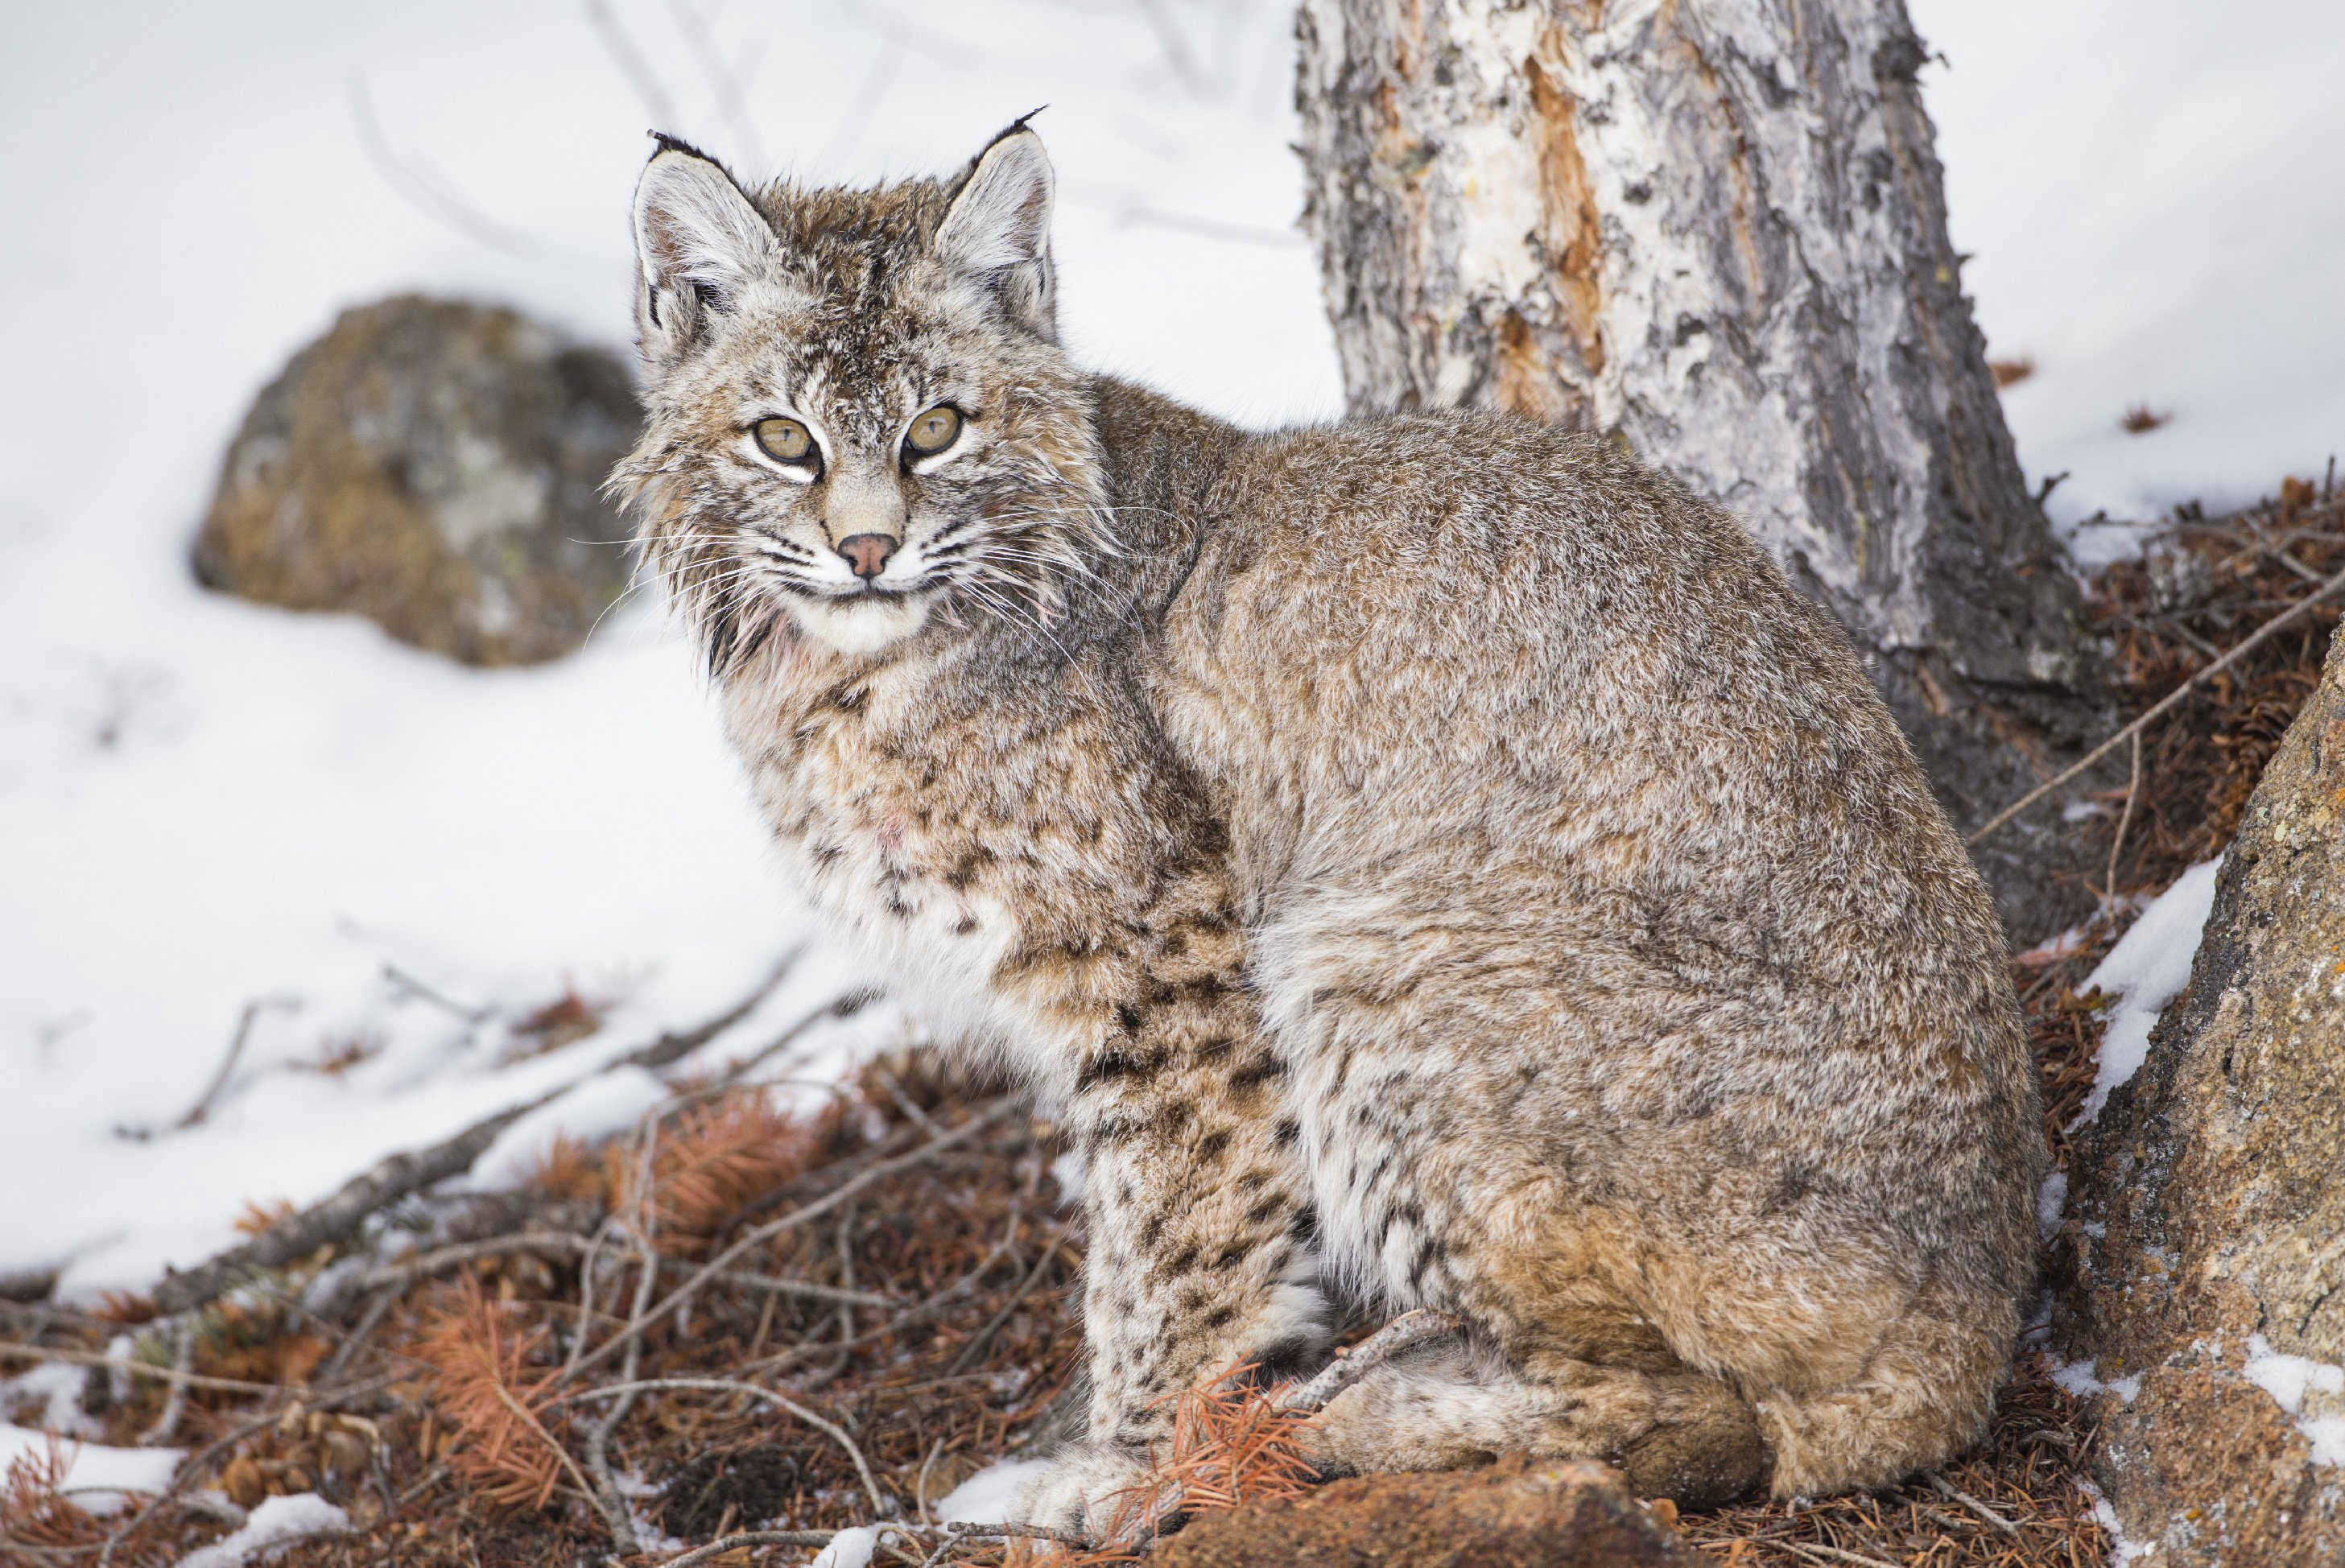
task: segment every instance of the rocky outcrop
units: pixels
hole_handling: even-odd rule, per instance
[[[1631,1494],[1617,1470],[1589,1461],[1538,1462],[1517,1458],[1474,1471],[1385,1475],[1336,1481],[1291,1499],[1263,1501],[1199,1515],[1148,1555],[1155,1568],[1697,1568],[1708,1560],[1684,1544]]]
[[[2128,1538],[2157,1546],[2159,1564],[2270,1565],[2345,1562],[2345,636],[2332,646],[2323,680],[2266,771],[2225,861],[2188,988],[2161,1019],[2139,1074],[2114,1092],[2073,1161],[2074,1199],[2057,1247],[2061,1336],[2107,1389],[2096,1474]]]
[[[234,442],[192,556],[205,585],[271,605],[365,614],[400,640],[480,666],[543,662],[574,650],[627,582],[626,529],[597,492],[604,475],[634,441],[640,420],[626,371],[607,352],[567,344],[512,310],[403,296],[350,310],[259,395]]]

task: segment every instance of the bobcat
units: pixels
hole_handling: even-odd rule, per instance
[[[1464,1331],[1377,1368],[1312,1422],[1313,1458],[1330,1473],[1464,1465],[1500,1452],[1612,1457],[1640,1488],[1699,1505],[1767,1485],[1779,1498],[1884,1484],[1947,1459],[1982,1433],[2033,1276],[2032,1200],[2045,1163],[2036,1088],[1990,901],[1848,644],[1727,516],[1599,438],[1480,413],[1422,414],[1255,435],[1071,365],[1055,342],[1049,159],[1021,121],[951,180],[746,192],[713,159],[664,138],[634,199],[646,433],[613,479],[705,651],[730,730],[795,880],[895,981],[1054,1101],[1086,1162],[1088,1432],[1030,1488],[1026,1518],[1067,1526],[1144,1474],[1182,1390],[1246,1362],[1296,1369],[1323,1355],[1336,1315],[1437,1306]]]

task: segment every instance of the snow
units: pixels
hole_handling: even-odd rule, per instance
[[[2004,405],[2031,481],[2068,471],[2048,503],[2056,520],[2154,518],[2176,503],[2202,498],[2211,511],[2275,492],[2283,473],[2319,480],[2330,454],[2345,451],[2345,295],[2335,285],[2345,238],[2345,97],[2335,91],[2336,61],[2345,57],[2345,10],[2330,0],[2247,0],[2217,7],[2189,0],[1913,0],[1908,10],[1927,45],[1951,63],[1924,67],[1925,102],[1938,126],[1954,244],[1972,256],[1962,275],[1995,357],[2033,359],[2035,373],[2005,391]],[[2118,420],[2137,403],[2173,417],[2147,434],[2126,434]],[[2079,541],[2102,556],[2129,549],[2123,532]]]
[[[2127,1534],[2107,1498],[2091,1480],[2080,1477],[2077,1483],[2090,1504],[2089,1512],[2109,1538],[2111,1568],[2124,1568],[2144,1558],[2154,1556],[2157,1550],[2157,1542],[2136,1542]]]
[[[1050,1460],[1000,1462],[970,1475],[939,1504],[934,1512],[939,1520],[949,1522],[1001,1523],[1015,1517],[1019,1502],[1034,1482],[1052,1467]]]
[[[1050,1460],[1002,1461],[973,1473],[930,1510],[936,1522],[1000,1524],[1018,1518],[1018,1504],[1035,1480],[1052,1467]],[[866,1568],[875,1553],[885,1525],[853,1526],[840,1531],[814,1560],[809,1568]]]
[[[640,1067],[624,1067],[578,1085],[545,1105],[529,1112],[506,1128],[470,1169],[469,1185],[484,1191],[520,1186],[543,1162],[560,1138],[587,1142],[626,1131],[668,1096],[667,1085],[653,1073]]]
[[[2220,856],[2190,868],[2145,910],[2085,982],[2085,992],[2096,987],[2117,999],[2109,1014],[2099,1050],[2096,1081],[2074,1125],[2080,1126],[2096,1119],[2112,1090],[2130,1081],[2147,1057],[2151,1032],[2165,1007],[2188,983],[2198,942],[2213,904]]]
[[[2036,1202],[2036,1214],[2039,1237],[2047,1241],[2058,1231],[2065,1209],[2068,1191],[2068,1178],[2065,1171],[2054,1170],[2046,1177],[2040,1186]]]
[[[2308,1394],[2345,1395],[2345,1367],[2275,1351],[2262,1334],[2251,1335],[2245,1375],[2271,1396],[2293,1418],[2310,1446],[2310,1456],[2314,1463],[2330,1466],[2345,1465],[2345,1414],[2309,1417],[2302,1413]]]
[[[2140,1379],[2138,1374],[2104,1381],[2096,1376],[2097,1361],[2070,1362],[2049,1359],[2047,1363],[2050,1379],[2075,1398],[2086,1399],[2106,1392],[2113,1392],[2126,1404],[2131,1404],[2139,1393]]]
[[[256,1505],[243,1525],[228,1537],[181,1558],[178,1568],[241,1568],[249,1561],[298,1540],[320,1534],[347,1533],[351,1524],[345,1511],[311,1492],[269,1497]]]
[[[1265,0],[1173,0],[1153,6],[1028,0],[918,11],[897,0],[619,0],[608,9],[653,85],[644,91],[584,8],[550,0],[324,8],[290,0],[21,7],[0,55],[0,137],[26,153],[0,167],[0,330],[11,371],[0,388],[0,1274],[59,1267],[67,1299],[139,1288],[228,1244],[246,1203],[314,1200],[372,1161],[592,1076],[628,1047],[722,1010],[807,931],[768,871],[763,835],[683,648],[640,602],[609,618],[583,655],[538,671],[473,673],[396,645],[364,622],[269,612],[198,592],[184,560],[226,444],[254,392],[344,307],[411,288],[515,302],[578,338],[615,342],[627,319],[627,200],[654,120],[760,174],[831,180],[949,169],[1035,105],[1062,180],[1056,231],[1064,334],[1076,355],[1255,424],[1333,414],[1343,401],[1312,254],[1298,234],[1289,7]],[[1995,348],[2038,361],[2007,403],[2031,471],[2076,470],[2054,498],[2063,516],[2249,494],[2337,445],[2345,309],[2325,292],[2345,191],[2329,167],[2344,108],[2320,80],[2345,13],[2275,0],[2211,13],[2172,0],[2077,0],[2052,14],[2009,0],[1917,0],[1919,25],[1955,64],[1926,76],[1968,276]],[[576,1092],[502,1143],[474,1179],[508,1181],[558,1125],[613,1125],[650,1091],[623,1076]],[[511,1023],[573,986],[614,1006],[600,1035],[544,1057],[518,1060]],[[745,1049],[859,976],[818,945],[782,990],[709,1054]],[[902,1024],[878,1008],[817,1038],[813,1077]],[[249,1006],[253,1027],[236,1070],[201,1124],[175,1130],[212,1079]],[[2133,400],[2174,409],[2173,424],[2142,439],[2112,433]],[[373,1054],[336,1075],[310,1069],[355,1040]]]
[[[880,1528],[872,1526],[854,1526],[839,1530],[812,1561],[809,1568],[867,1568],[877,1549]]]
[[[84,1368],[60,1363],[46,1363],[0,1381],[0,1419],[19,1412],[31,1401],[40,1401],[36,1423],[45,1431],[76,1437],[96,1437],[103,1434],[103,1423],[80,1409],[80,1401],[87,1381]]]
[[[321,8],[279,0],[188,8],[151,0],[28,11],[0,52],[0,138],[43,153],[0,168],[0,330],[12,372],[0,384],[0,1273],[62,1267],[66,1298],[138,1289],[228,1244],[246,1203],[315,1200],[376,1159],[573,1083],[634,1046],[724,1010],[808,933],[767,864],[764,835],[683,647],[639,600],[607,620],[583,655],[536,671],[474,673],[396,645],[362,622],[266,611],[196,590],[184,560],[227,442],[255,390],[343,307],[407,288],[513,301],[577,337],[616,344],[628,327],[628,199],[655,117],[755,173],[836,179],[949,169],[1038,103],[1061,175],[1062,312],[1076,351],[1246,419],[1325,414],[1341,404],[1311,255],[1296,233],[1286,16],[1274,6],[1180,6],[1163,40],[1139,11],[1069,11],[1041,0],[923,15],[884,5],[705,5],[720,68],[746,73],[736,116],[668,4],[632,0],[611,8],[675,112],[647,108],[581,7],[554,4]],[[513,1180],[553,1133],[624,1126],[655,1091],[641,1075],[614,1075],[513,1128],[473,1173],[482,1185]],[[818,945],[777,996],[707,1053],[746,1051],[862,976]],[[573,986],[615,1005],[601,1034],[541,1058],[516,1061],[511,1022]],[[809,1037],[816,1078],[903,1022],[875,1008]],[[250,1004],[259,1004],[238,1070],[202,1124],[180,1131]],[[375,1054],[336,1076],[307,1069],[355,1039]],[[415,978],[477,1021],[385,975],[386,965]]]
[[[186,1451],[163,1448],[127,1449],[66,1441],[61,1443],[67,1465],[58,1489],[86,1512],[99,1515],[114,1512],[123,1506],[126,1493],[157,1494],[166,1490]],[[0,1476],[19,1459],[41,1460],[50,1443],[60,1441],[54,1433],[0,1421]]]

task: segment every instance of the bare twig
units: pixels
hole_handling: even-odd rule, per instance
[[[279,1421],[279,1411],[272,1408],[227,1431],[179,1465],[170,1482],[145,1510],[126,1511],[123,1521],[100,1546],[96,1568],[109,1568],[115,1554],[132,1532],[163,1508],[178,1502],[180,1493],[206,1474],[212,1461]],[[309,1411],[325,1411],[378,1394],[397,1379],[388,1375],[346,1388],[303,1394],[302,1402]],[[272,1387],[266,1391],[280,1396],[289,1391]]]
[[[706,18],[689,0],[667,0],[667,9],[713,91],[718,112],[735,136],[740,151],[753,166],[764,166],[766,159],[753,124],[745,112],[744,95],[745,81],[754,63],[744,59],[737,67],[727,69]]]
[[[994,1334],[1004,1325],[1038,1283],[1055,1256],[1058,1239],[1054,1237],[1043,1249],[1036,1263],[997,1312],[962,1348],[946,1370],[945,1376],[949,1378],[959,1373],[980,1354]]]
[[[162,1411],[138,1440],[140,1446],[157,1447],[168,1444],[175,1434],[184,1411],[188,1379],[192,1371],[195,1340],[194,1322],[191,1317],[182,1320],[176,1328],[174,1360],[166,1401]]]
[[[543,260],[544,251],[528,237],[490,218],[402,159],[391,145],[377,118],[363,73],[354,66],[346,77],[346,90],[353,120],[365,150],[390,184],[427,212],[468,237],[492,248],[527,259]],[[444,1001],[426,989],[421,994]]]
[[[676,133],[683,131],[674,105],[658,76],[622,26],[604,0],[585,0],[585,12],[599,38],[641,100],[656,130]]]
[[[355,1326],[344,1339],[320,1375],[320,1380],[330,1381],[342,1371],[361,1349],[398,1300],[398,1291],[385,1290],[376,1294]]]
[[[2233,664],[2320,603],[2345,587],[2345,571],[2340,571],[2265,623],[2217,661],[2201,668],[2143,714],[2102,743],[2076,763],[2005,808],[1965,839],[1966,845],[1974,846],[2043,798],[2068,784],[2175,707],[2210,677]]]
[[[630,1229],[638,1253],[640,1271],[628,1324],[620,1336],[626,1347],[618,1400],[588,1431],[588,1457],[597,1481],[600,1505],[612,1523],[612,1533],[623,1556],[641,1550],[606,1453],[611,1436],[634,1404],[633,1385],[639,1367],[645,1310],[657,1283],[659,1259],[652,1239],[656,1219],[655,1168],[660,1121],[656,1111],[645,1116],[633,1195],[636,1212]]]
[[[25,1360],[104,1369],[157,1380],[175,1380],[188,1387],[246,1394],[275,1394],[284,1391],[279,1385],[176,1371],[133,1360],[66,1349],[0,1342],[0,1359]]]
[[[858,1346],[883,1338],[931,1318],[951,1304],[967,1298],[1010,1249],[1007,1240],[996,1244],[988,1254],[957,1280],[932,1294],[928,1299],[859,1333],[853,1343]],[[781,1372],[839,1346],[802,1344],[740,1368],[744,1371]]]
[[[492,1006],[470,1007],[457,1001],[396,965],[386,962],[382,968],[383,978],[407,993],[439,1007],[462,1021],[475,1025],[485,1022],[495,1016],[495,1010]]]
[[[1290,1391],[1276,1402],[1280,1410],[1317,1411],[1383,1362],[1416,1343],[1457,1332],[1464,1322],[1453,1314],[1430,1309],[1418,1309],[1399,1316],[1304,1383]]]
[[[875,1182],[969,1140],[1010,1110],[1013,1103],[1006,1097],[980,1110],[959,1128],[901,1156],[872,1167],[823,1198],[746,1232],[706,1264],[645,1315],[637,1333],[678,1310],[698,1290],[742,1255],[781,1234],[828,1213]],[[564,1378],[593,1368],[622,1348],[622,1339],[615,1338],[584,1357],[564,1374]]]
[[[222,1063],[206,1088],[190,1109],[172,1125],[175,1130],[185,1130],[204,1123],[218,1097],[226,1087],[248,1044],[255,1022],[263,1008],[280,1008],[299,1006],[293,998],[279,996],[254,999],[246,1003]]]
[[[884,1513],[889,1506],[860,1448],[844,1429],[775,1391],[737,1380],[701,1378],[659,1378],[627,1381],[559,1397],[570,1400],[592,1400],[618,1396],[630,1401],[635,1392],[665,1390],[687,1390],[733,1393],[755,1398],[776,1406],[807,1425],[825,1433],[837,1442],[853,1462],[875,1511]]]
[[[1965,1508],[1985,1521],[2003,1534],[2015,1538],[2021,1533],[2018,1526],[2000,1512],[1980,1500],[1954,1487],[1941,1475],[1934,1473],[1925,1477],[1926,1482],[1945,1498]]]
[[[1856,1564],[1860,1568],[1899,1568],[1882,1559],[1827,1545],[1782,1541],[1774,1543],[1811,1560]]]
[[[833,1539],[833,1533],[815,1531],[750,1531],[722,1536],[694,1549],[661,1562],[657,1568],[696,1568],[737,1549],[766,1546],[782,1547],[827,1547]]]
[[[2117,881],[2119,861],[2130,824],[2135,815],[2142,784],[2142,733],[2137,729],[2132,737],[2130,772],[2124,809],[2114,834],[2105,877],[2104,902],[2113,902],[2117,896]]]
[[[575,1086],[567,1084],[485,1118],[428,1149],[394,1154],[321,1202],[277,1222],[257,1237],[188,1270],[168,1274],[152,1294],[159,1309],[174,1314],[205,1305],[247,1275],[283,1266],[351,1234],[366,1218],[393,1202],[470,1168],[508,1126]],[[671,1065],[746,1017],[782,981],[796,953],[780,964],[739,1004],[695,1028],[662,1037],[599,1070],[632,1066],[651,1069]]]
[[[523,1253],[569,1257],[586,1251],[591,1245],[589,1239],[568,1232],[532,1231],[450,1245],[400,1263],[375,1270],[360,1277],[350,1289],[354,1295],[387,1289],[396,1292],[421,1280],[482,1259]]]

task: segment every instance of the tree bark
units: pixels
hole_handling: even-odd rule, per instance
[[[2019,468],[1946,232],[1942,173],[1915,78],[1926,53],[1896,0],[1303,0],[1298,89],[1308,203],[1349,398],[1356,410],[1477,405],[1609,433],[1737,514],[1800,587],[1838,618],[1917,749],[1955,824],[1966,833],[2077,752],[2110,722],[2096,655],[2079,624],[2076,587]],[[2073,919],[2089,893],[2051,802],[1980,846],[1981,861],[2014,934],[2029,938]]]

